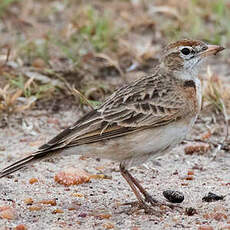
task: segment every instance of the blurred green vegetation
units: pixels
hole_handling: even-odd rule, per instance
[[[226,43],[228,38],[230,37],[230,5],[227,6],[228,1],[224,0],[219,0],[215,1],[209,0],[189,0],[187,6],[180,9],[179,12],[180,16],[180,20],[170,20],[165,26],[163,22],[163,29],[166,35],[171,38],[176,40],[182,37],[201,39],[211,43],[217,44]]]
[[[1,0],[0,3],[0,17],[3,16],[6,11],[9,6],[10,8],[10,5],[17,2],[18,1],[20,0]]]
[[[1,34],[0,47],[9,47],[9,60],[13,61],[21,68],[32,68],[45,75],[54,79],[58,76],[57,72],[65,71],[74,76],[70,81],[78,84],[79,89],[93,104],[97,104],[109,91],[110,80],[106,81],[105,75],[111,75],[110,69],[122,78],[121,73],[126,73],[127,68],[125,62],[144,64],[146,60],[143,58],[153,54],[157,56],[161,47],[169,41],[177,40],[183,38],[190,38],[203,40],[215,44],[221,44],[229,47],[230,35],[230,0],[141,0],[137,1],[125,0],[113,0],[109,1],[99,0],[92,1],[88,0],[42,1],[29,0],[25,1],[13,0],[0,0],[0,29]],[[0,90],[9,84],[9,89],[4,91],[4,96],[0,95],[0,109],[8,90],[13,98],[15,97],[13,91],[22,90],[22,97],[46,98],[48,94],[52,94],[55,90],[54,86],[34,80],[29,87],[24,87],[29,78],[16,69],[6,73],[2,66],[0,66],[0,76],[2,80],[0,84]],[[149,43],[148,36],[152,36],[153,42],[149,45],[154,46],[155,51],[151,53],[145,43]],[[84,81],[79,85],[78,75],[84,75]],[[94,59],[102,53],[104,58],[99,61]],[[65,74],[64,79],[68,84],[69,78]],[[57,88],[58,93],[66,92]],[[96,89],[91,93],[87,93],[92,91],[91,88]],[[136,50],[141,50],[138,55]],[[23,5],[27,3],[26,9]],[[13,100],[16,104],[18,100]]]

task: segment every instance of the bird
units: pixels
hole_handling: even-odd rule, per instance
[[[201,64],[206,57],[216,54],[224,49],[222,46],[208,44],[202,41],[187,39],[183,39],[178,41],[170,43],[163,51],[159,63],[154,69],[151,74],[144,76],[119,88],[111,95],[97,108],[87,113],[73,124],[46,143],[39,147],[37,151],[5,168],[0,171],[0,178],[4,177],[18,170],[31,163],[60,154],[66,155],[77,154],[97,158],[104,158],[119,162],[120,173],[127,182],[137,198],[137,205],[148,213],[151,208],[163,204],[151,196],[136,178],[132,176],[129,170],[132,167],[141,165],[151,158],[155,158],[167,153],[184,139],[193,126],[201,109],[201,100],[202,96],[201,83],[198,75]]]

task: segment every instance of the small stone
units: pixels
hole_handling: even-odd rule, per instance
[[[87,213],[81,213],[77,216],[80,217],[85,218],[87,215]]]
[[[80,193],[73,193],[72,196],[80,198],[84,198],[84,195]]]
[[[7,206],[3,206],[1,207],[0,208],[0,218],[5,219],[11,220],[16,218],[16,213],[15,209],[11,208],[13,207]]]
[[[89,176],[91,177],[89,178],[94,179],[113,179],[111,178],[113,177],[102,174],[94,174]]]
[[[173,203],[179,203],[183,202],[184,198],[184,197],[183,193],[182,193],[178,191],[168,190],[164,191],[163,192],[163,196],[169,201]]]
[[[56,209],[52,211],[52,214],[63,213],[65,212],[61,209]]]
[[[100,214],[95,214],[94,216],[97,218],[102,220],[103,219],[107,219],[111,218],[112,215],[108,213],[104,213]]]
[[[42,200],[36,203],[40,204],[38,203],[47,205],[56,206],[57,205],[56,200],[57,199],[49,199],[51,200],[47,199],[49,200]]]
[[[189,180],[189,181],[194,179],[194,177],[190,175],[184,177],[185,180]]]
[[[181,186],[188,186],[188,183],[181,183]]]
[[[190,176],[194,175],[194,171],[190,170],[188,170],[187,175]]]
[[[210,130],[208,130],[208,131],[202,134],[201,136],[201,140],[205,140],[210,138],[212,134]]]
[[[33,184],[38,182],[38,179],[36,178],[31,178],[29,181],[30,184]]]
[[[30,206],[29,209],[31,211],[38,211],[42,209],[43,208],[39,205],[32,205],[34,206]]]
[[[23,224],[19,224],[21,225],[18,225],[13,229],[18,230],[27,230],[27,227]]]
[[[227,219],[227,215],[225,213],[219,212],[218,213],[214,213],[213,218],[217,221],[222,221]]]
[[[34,201],[33,200],[32,198],[26,198],[25,200],[24,198],[24,203],[27,205],[32,205]]]
[[[230,225],[225,225],[221,227],[220,230],[230,230]]]
[[[102,225],[105,229],[113,229],[114,228],[114,224],[110,223],[106,223]]]
[[[203,197],[202,200],[202,201],[207,202],[211,202],[221,200],[223,200],[225,196],[219,195],[217,195],[211,192],[209,192],[208,195]]]
[[[189,155],[193,155],[194,153],[199,154],[203,154],[207,152],[210,148],[210,145],[205,143],[198,143],[200,144],[189,145],[184,148],[184,150],[185,154]]]
[[[60,172],[55,175],[55,181],[60,184],[62,184],[66,186],[76,185],[89,182],[90,180],[91,179],[89,174],[83,170],[81,169],[74,168],[71,168],[64,170]]]
[[[222,221],[227,219],[227,215],[225,213],[221,212],[214,212],[210,213],[207,213],[203,214],[203,217],[206,219],[214,220],[218,221]]]
[[[140,230],[140,228],[139,228],[135,226],[136,227],[132,227],[131,230]]]
[[[199,230],[213,230],[215,229],[211,226],[207,225],[201,225],[203,226],[199,226],[198,229]]]

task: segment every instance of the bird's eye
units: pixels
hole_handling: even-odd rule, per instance
[[[187,55],[191,52],[190,51],[188,48],[184,48],[181,50],[182,54]]]

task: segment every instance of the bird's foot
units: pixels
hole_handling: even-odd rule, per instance
[[[131,214],[139,210],[144,210],[145,213],[151,215],[155,215],[153,216],[159,217],[163,215],[165,213],[161,210],[157,210],[153,208],[153,207],[149,205],[145,202],[144,201],[142,202],[136,201],[134,202],[128,202],[121,204],[124,205],[130,205],[131,207],[131,208],[128,212],[128,214]]]
[[[153,206],[157,206],[161,208],[167,207],[171,209],[176,210],[180,212],[181,212],[183,208],[180,205],[168,203],[166,202],[159,201],[155,199],[150,195],[149,194],[145,194],[145,201],[149,203]]]

